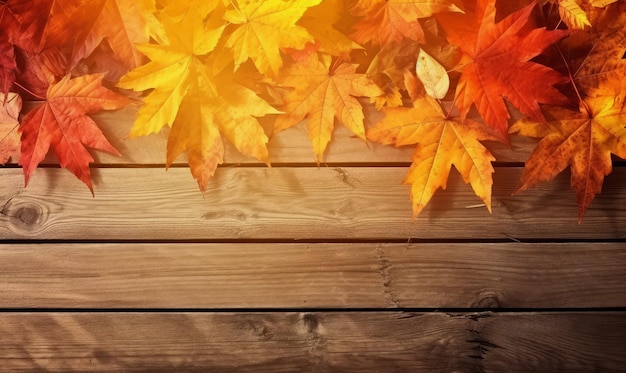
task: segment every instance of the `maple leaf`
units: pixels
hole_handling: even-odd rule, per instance
[[[347,0],[323,0],[319,5],[309,8],[304,14],[297,24],[305,28],[314,39],[315,46],[317,51],[330,54],[334,56],[343,56],[355,49],[363,48],[354,42],[343,32],[337,29],[335,25],[340,26],[344,26],[350,22],[348,18],[349,13],[347,9]]]
[[[491,163],[496,160],[491,154],[479,141],[486,140],[494,140],[495,136],[484,124],[468,119],[462,121],[446,114],[436,100],[425,95],[415,76],[407,73],[407,84],[413,98],[413,108],[386,108],[383,112],[387,115],[368,131],[368,138],[373,141],[397,146],[416,145],[411,166],[403,183],[411,185],[411,196],[414,219],[421,212],[439,188],[445,189],[451,168],[453,164],[462,176],[465,183],[469,183],[478,197],[483,200],[487,208],[491,213],[491,190],[493,182],[492,177],[494,170]]]
[[[81,38],[74,43],[73,60],[74,64],[79,60],[90,55],[102,41],[106,40],[110,47],[111,53],[130,70],[143,64],[143,54],[137,49],[136,44],[149,42],[149,30],[145,15],[147,11],[135,0],[98,0],[92,2],[89,8],[91,12],[89,16],[91,22],[83,28],[89,32],[84,32]]]
[[[575,0],[550,0],[551,3],[555,3],[558,5],[558,9],[560,17],[570,29],[577,29],[581,30],[585,28],[585,26],[592,26],[584,10],[580,6],[579,1]]]
[[[404,84],[404,71],[411,66],[415,66],[416,60],[420,48],[419,43],[409,42],[403,43],[390,43],[384,46],[378,51],[369,64],[367,71],[367,76],[375,82],[384,91],[383,95],[370,99],[379,111],[384,107],[397,107],[403,105],[402,95],[400,91]]]
[[[595,42],[577,71],[573,73],[572,81],[575,89],[581,98],[578,111],[557,107],[549,107],[545,109],[548,120],[546,125],[524,117],[512,126],[511,130],[524,136],[542,138],[527,161],[518,193],[542,181],[549,181],[570,165],[571,171],[571,184],[576,194],[579,207],[579,224],[596,195],[600,193],[604,178],[612,171],[611,153],[626,159],[626,114],[624,99],[626,95],[626,85],[623,80],[626,73],[626,63],[622,58],[626,50],[626,14],[619,11],[610,23],[605,26],[599,35],[592,34],[592,38]]]
[[[0,106],[0,164],[5,164],[10,158],[14,158],[20,146],[20,136],[18,132],[19,123],[18,118],[22,108],[22,100],[20,96],[12,92],[5,95],[4,93],[0,93],[0,102],[2,102],[2,106]]]
[[[235,69],[250,58],[261,73],[268,76],[276,76],[283,63],[280,54],[280,48],[303,49],[307,43],[314,42],[313,38],[304,27],[295,24],[308,8],[320,4],[321,0],[291,0],[287,1],[281,0],[232,0],[230,2],[234,9],[229,9],[224,16],[225,20],[236,27],[226,42],[226,46],[232,49],[234,57]]]
[[[306,61],[286,67],[277,79],[278,84],[287,87],[295,87],[284,97],[286,104],[281,108],[286,114],[279,116],[275,124],[275,130],[280,131],[296,125],[306,118],[309,137],[313,145],[318,164],[322,161],[323,155],[332,135],[335,117],[360,138],[365,140],[364,117],[361,105],[355,97],[361,96],[370,97],[378,96],[383,93],[377,85],[363,74],[356,73],[356,66],[348,63],[332,62],[330,56],[313,54]]]
[[[23,166],[26,185],[37,166],[44,158],[51,146],[59,161],[61,167],[68,169],[93,191],[90,176],[89,164],[94,161],[86,147],[101,150],[118,155],[118,151],[109,143],[93,120],[85,114],[93,113],[103,110],[113,110],[121,108],[129,104],[130,100],[102,86],[102,74],[97,74],[71,78],[69,75],[49,87],[45,102],[36,107],[24,116],[20,128],[22,133],[21,154],[19,164]]]
[[[6,94],[13,85],[15,78],[15,73],[17,66],[15,59],[14,48],[12,44],[10,43],[6,34],[0,34],[0,93]]]
[[[188,12],[183,22],[177,22],[167,17],[163,17],[163,24],[166,32],[175,43],[160,45],[150,44],[138,45],[139,50],[147,56],[150,62],[131,71],[120,79],[118,83],[118,87],[140,91],[154,89],[144,99],[144,106],[138,111],[137,118],[130,133],[131,138],[159,132],[165,126],[171,126],[175,119],[180,105],[190,86],[203,78],[204,59],[215,47],[225,27],[206,28],[202,20],[209,12],[196,9]]]
[[[624,126],[626,115],[623,97],[590,97],[581,102],[579,112],[559,107],[550,107],[546,109],[547,125],[525,118],[514,124],[510,130],[525,136],[542,138],[526,163],[518,193],[542,181],[548,181],[564,170],[567,166],[571,166],[571,184],[576,193],[579,207],[578,218],[580,222],[595,196],[600,192],[604,177],[612,171],[611,153],[626,159],[626,130]]]
[[[370,43],[375,46],[382,46],[391,42],[401,42],[406,39],[418,42],[424,42],[424,32],[418,20],[420,18],[425,18],[440,12],[462,12],[462,10],[450,0],[358,0],[352,11],[354,15],[362,18],[355,26],[355,31],[351,36],[360,44]]]
[[[8,6],[20,25],[20,36],[15,44],[30,52],[40,52],[48,48],[58,48],[85,33],[91,20],[90,14],[92,2],[79,0],[8,0]]]
[[[521,112],[538,120],[544,119],[539,103],[560,105],[567,104],[567,99],[553,86],[566,81],[562,75],[546,66],[529,61],[550,45],[567,35],[569,31],[561,30],[549,31],[544,28],[531,29],[528,24],[535,2],[511,14],[498,23],[495,23],[496,8],[493,0],[478,0],[474,14],[468,16],[446,13],[436,15],[451,43],[458,46],[464,53],[464,58],[459,64],[464,67],[456,90],[455,101],[464,119],[473,103],[484,121],[501,135],[504,140],[508,139],[508,120],[510,116],[505,103],[504,97]]]
[[[574,82],[583,95],[593,90],[603,89],[604,91],[598,93],[601,95],[611,95],[618,94],[626,87],[625,83],[626,71],[626,60],[624,57],[626,54],[626,9],[622,8],[614,7],[611,10],[615,10],[616,17],[605,21],[606,23],[599,34],[593,33],[593,28],[591,36],[593,43],[591,49],[578,68],[574,73]]]
[[[213,2],[212,7],[205,7],[206,2],[191,3],[186,11],[165,9],[161,16],[167,37],[171,44],[157,45],[143,45],[138,48],[150,59],[149,63],[130,72],[119,80],[118,86],[139,91],[153,89],[144,99],[145,104],[141,109],[129,136],[134,137],[159,132],[165,125],[172,126],[167,145],[167,167],[171,164],[182,151],[186,153],[192,174],[198,182],[201,191],[205,191],[209,178],[214,174],[218,165],[223,162],[223,135],[243,154],[255,157],[268,164],[267,137],[256,117],[278,112],[252,91],[237,83],[232,71],[214,75],[212,68],[206,61],[218,42],[225,26],[219,19],[220,11],[214,11],[221,3]],[[210,19],[204,24],[206,15]]]

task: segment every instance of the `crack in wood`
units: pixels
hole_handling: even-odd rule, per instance
[[[323,328],[319,319],[319,316],[311,313],[306,313],[301,315],[301,321],[307,336],[307,342],[306,351],[311,363],[310,367],[312,372],[321,372],[328,371],[329,365],[326,359],[327,352],[327,340],[323,335]]]
[[[378,268],[380,274],[382,278],[383,294],[388,301],[395,307],[401,307],[400,303],[397,296],[392,288],[391,271],[392,265],[384,250],[382,245],[379,245],[376,251]]]
[[[491,349],[500,349],[502,347],[488,340],[485,331],[485,326],[480,324],[481,322],[492,315],[489,313],[481,313],[477,314],[464,315],[469,321],[469,325],[467,330],[469,334],[469,338],[464,341],[470,343],[472,347],[467,357],[473,360],[475,372],[486,372],[485,366],[485,362],[488,358]]]

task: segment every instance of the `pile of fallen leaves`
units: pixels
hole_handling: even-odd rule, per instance
[[[526,164],[519,191],[552,178],[569,166],[582,217],[612,168],[612,154],[626,159],[626,35],[626,8],[623,1],[599,0],[145,0],[0,0],[0,164],[18,155],[27,181],[51,148],[61,164],[91,188],[89,165],[94,161],[87,148],[118,154],[88,114],[125,107],[141,92],[142,104],[129,137],[150,135],[168,127],[167,166],[183,152],[202,192],[224,158],[224,140],[229,141],[242,153],[269,164],[268,136],[305,122],[318,164],[322,162],[336,122],[345,125],[359,138],[398,146],[415,145],[415,153],[405,182],[410,184],[414,215],[419,214],[438,188],[444,188],[453,165],[490,210],[494,158],[481,141],[509,142],[510,132],[541,139]],[[372,128],[365,128],[362,101],[367,100],[385,115]],[[274,130],[267,134],[258,118],[272,118]],[[524,116],[513,124],[507,104]],[[22,101],[34,101],[27,112],[22,112]]]

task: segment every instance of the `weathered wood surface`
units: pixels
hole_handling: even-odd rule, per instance
[[[96,198],[69,171],[58,169],[53,156],[46,159],[47,166],[36,171],[28,188],[24,188],[21,170],[12,165],[0,171],[0,371],[223,372],[343,371],[348,372],[623,372],[626,365],[626,311],[626,269],[626,167],[614,168],[580,226],[568,174],[513,197],[521,172],[520,163],[526,160],[536,141],[513,137],[513,147],[487,143],[497,159],[491,216],[453,170],[446,192],[438,192],[419,218],[412,221],[408,187],[402,184],[413,149],[363,143],[339,125],[321,168],[317,168],[307,135],[301,126],[272,136],[269,146],[274,168],[268,169],[228,148],[225,161],[203,197],[181,157],[167,173],[163,170],[167,132],[139,139],[126,139],[136,108],[96,116],[105,134],[124,156],[120,158],[97,152],[93,175]],[[398,312],[395,308],[465,310],[458,314]],[[501,313],[473,313],[486,308],[506,310]],[[182,313],[175,309],[203,311]]]
[[[279,239],[283,240],[326,239],[357,240],[379,239],[407,241],[411,239],[620,239],[626,236],[626,168],[617,168],[605,181],[602,194],[595,199],[582,224],[577,224],[577,204],[566,174],[513,197],[521,172],[520,168],[506,167],[496,169],[492,215],[483,207],[473,208],[481,202],[456,174],[451,175],[448,191],[439,192],[418,218],[413,222],[408,187],[401,184],[407,169],[402,167],[266,168],[244,168],[220,169],[203,197],[186,168],[175,168],[167,171],[151,168],[124,169],[106,168],[93,170],[96,198],[70,172],[60,169],[38,169],[28,188],[24,188],[21,169],[0,169],[0,239],[169,240]]]
[[[425,244],[242,244],[134,244],[78,244],[0,245],[0,304],[8,308],[248,308],[445,308],[553,308],[620,307],[626,305],[626,245],[618,243],[536,244],[503,243]]]
[[[243,313],[186,313],[174,314],[98,313],[0,314],[0,364],[5,371],[16,372],[27,371],[184,372],[336,372],[586,372],[622,372],[626,362],[626,318],[624,313],[596,313],[452,314],[434,313],[422,314],[382,312],[372,313]]]

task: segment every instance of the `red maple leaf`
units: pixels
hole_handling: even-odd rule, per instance
[[[62,167],[68,169],[89,187],[93,193],[90,177],[89,164],[94,161],[87,147],[105,151],[119,155],[118,151],[109,143],[93,120],[85,114],[106,110],[113,110],[121,108],[129,104],[130,100],[102,86],[102,74],[80,76],[73,79],[67,76],[57,83],[53,84],[48,88],[46,101],[32,110],[23,118],[20,129],[22,133],[21,155],[19,163],[23,166],[26,184],[28,184],[31,174],[45,157],[51,146]]]
[[[568,81],[561,74],[546,66],[530,61],[552,44],[568,35],[569,31],[560,30],[550,31],[543,28],[532,28],[529,22],[529,18],[536,4],[534,1],[527,6],[511,14],[499,22],[495,23],[496,13],[495,0],[477,0],[474,13],[465,14],[443,13],[436,15],[450,43],[458,46],[465,54],[459,66],[464,66],[456,91],[455,101],[464,119],[473,103],[486,123],[498,131],[504,140],[508,139],[508,120],[510,116],[505,103],[504,97],[523,113],[540,121],[545,121],[539,104],[565,105],[569,100],[553,86]]]

